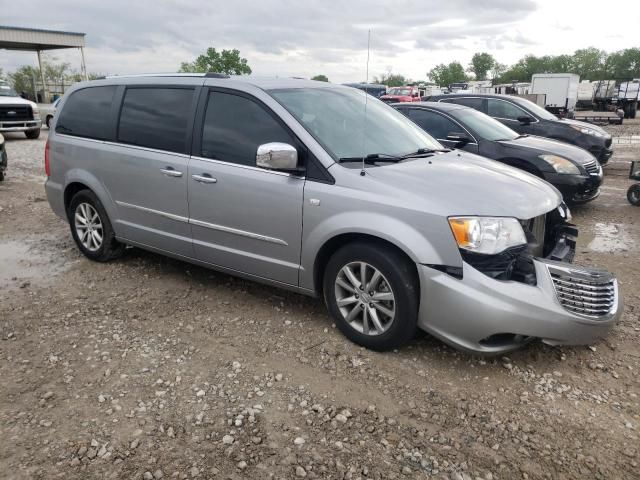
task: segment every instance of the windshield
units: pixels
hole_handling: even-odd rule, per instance
[[[365,119],[365,92],[350,88],[298,88],[269,91],[271,95],[290,112],[336,161],[342,158],[362,157],[372,154],[399,156],[415,152],[421,149],[431,149],[436,150],[444,148],[439,143],[399,112],[381,101],[369,98],[367,104],[367,114]]]
[[[388,95],[404,96],[408,96],[411,94],[411,90],[407,88],[392,88],[388,90]]]
[[[0,84],[0,96],[12,97],[16,97],[18,96],[16,92],[9,86]]]
[[[557,117],[538,105],[531,101],[526,99],[521,99],[516,103],[521,103],[525,107],[531,111],[540,118],[546,120],[558,120]]]
[[[470,108],[451,110],[449,113],[475,132],[482,138],[490,141],[507,140],[512,140],[518,137],[519,134],[498,121],[489,116]]]

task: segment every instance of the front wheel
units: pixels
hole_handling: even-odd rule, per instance
[[[419,282],[413,263],[399,252],[394,249],[377,243],[358,242],[345,245],[333,255],[326,266],[323,283],[324,298],[328,309],[342,333],[353,342],[368,348],[381,351],[400,347],[413,338],[417,329],[419,297]]]
[[[631,186],[630,186],[627,192],[627,198],[630,204],[636,206],[640,206],[640,184],[635,184]]]
[[[35,139],[39,138],[40,134],[40,129],[36,129],[38,130],[31,130],[25,131],[25,134],[28,139]]]
[[[105,262],[116,258],[123,253],[125,246],[116,240],[112,226],[105,210],[97,196],[91,190],[82,190],[75,194],[69,205],[68,214],[72,235],[80,251],[89,259],[100,262]]]

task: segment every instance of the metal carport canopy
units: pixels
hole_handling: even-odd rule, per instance
[[[85,37],[85,33],[69,32],[50,30],[5,26],[0,25],[0,49],[31,51],[37,52],[41,75],[43,72],[40,52],[46,50],[73,48],[79,48],[81,52],[81,70],[85,79],[87,79],[86,68],[84,57]],[[46,85],[42,77],[45,98],[47,94]]]

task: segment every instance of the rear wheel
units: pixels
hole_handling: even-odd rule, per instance
[[[0,171],[0,181],[4,181],[5,177],[5,176],[4,172]]]
[[[630,187],[629,188],[627,192],[627,198],[630,204],[636,206],[640,206],[640,184],[635,184]]]
[[[39,138],[40,134],[40,129],[36,129],[38,130],[31,130],[25,131],[25,134],[28,139],[35,139]]]
[[[116,258],[123,253],[125,246],[116,240],[112,226],[105,210],[97,196],[91,190],[82,190],[75,194],[69,205],[68,214],[72,235],[79,249],[85,256],[94,261],[105,262]]]
[[[331,257],[325,270],[323,285],[324,296],[327,307],[341,332],[353,342],[374,350],[387,350],[400,347],[414,337],[417,327],[419,296],[419,284],[413,263],[396,250],[374,243],[359,242],[345,245]]]

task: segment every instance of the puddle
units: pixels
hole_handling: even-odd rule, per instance
[[[31,284],[44,284],[53,277],[61,273],[69,267],[69,262],[65,262],[62,255],[56,255],[28,242],[6,241],[0,243],[0,290],[7,288],[23,288]]]
[[[594,236],[587,246],[588,249],[596,252],[618,252],[631,250],[635,247],[636,243],[630,234],[625,231],[624,226],[618,224],[608,223],[596,223],[594,227]]]

